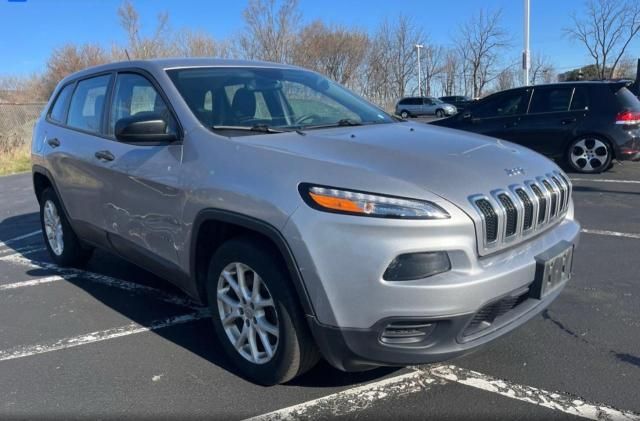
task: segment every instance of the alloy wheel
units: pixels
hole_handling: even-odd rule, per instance
[[[60,216],[55,205],[51,200],[47,200],[44,205],[44,210],[43,215],[45,231],[48,243],[55,255],[61,256],[64,251],[63,229]]]
[[[574,144],[570,154],[571,161],[575,168],[585,172],[591,172],[600,169],[609,162],[609,150],[606,144],[598,139],[590,138],[580,140]]]
[[[219,276],[217,288],[217,305],[222,326],[228,339],[239,354],[248,361],[255,364],[265,364],[273,358],[277,350],[280,332],[277,311],[271,294],[262,278],[250,267],[242,263],[236,262],[227,265]]]

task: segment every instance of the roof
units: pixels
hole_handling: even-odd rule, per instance
[[[270,68],[293,69],[302,69],[295,66],[263,61],[210,58],[161,58],[156,59],[121,61],[90,67],[74,73],[66,77],[64,81],[96,73],[117,70],[117,69],[134,67],[149,70],[164,70],[174,68],[199,67],[253,67]]]

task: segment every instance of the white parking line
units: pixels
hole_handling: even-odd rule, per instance
[[[40,228],[39,230],[35,231],[16,237],[10,239],[5,241],[4,242],[0,241],[0,247],[3,247],[7,245],[24,239],[27,238],[37,235],[41,233],[41,232]]]
[[[598,421],[611,420],[640,421],[640,414],[629,411],[622,411],[605,405],[589,403],[581,399],[557,392],[551,392],[533,387],[513,383],[505,380],[501,380],[484,374],[450,365],[427,367],[423,368],[433,376],[490,392],[499,394],[506,397],[526,402],[569,414]]]
[[[608,183],[612,183],[633,184],[640,184],[640,181],[636,180],[624,180],[606,179],[602,179],[574,178],[570,178],[571,181],[578,182],[587,182]]]
[[[580,230],[583,233],[597,235],[609,236],[629,238],[640,239],[640,234],[634,233],[628,233],[612,231],[605,230],[589,229],[584,229],[584,228]]]
[[[208,317],[208,311],[200,311],[198,312],[176,316],[155,320],[146,325],[142,325],[137,323],[131,323],[127,325],[101,331],[97,331],[86,334],[34,345],[22,346],[15,347],[4,351],[0,351],[0,361],[4,361],[26,357],[80,346],[136,334],[160,329],[190,322]]]
[[[60,280],[69,275],[77,276],[87,280],[109,286],[139,294],[143,294],[155,299],[171,304],[196,309],[201,308],[194,301],[186,297],[182,297],[170,294],[155,288],[144,285],[115,278],[105,275],[73,268],[62,268],[52,263],[32,260],[26,258],[19,255],[1,257],[0,260],[35,268],[51,270],[61,274]],[[24,286],[30,286],[30,284],[24,284]]]
[[[328,419],[346,415],[357,411],[361,411],[376,404],[395,399],[400,396],[428,390],[434,384],[445,383],[423,371],[412,371],[412,372],[392,377],[335,393],[330,395],[250,418],[246,421],[265,421],[307,419],[313,419],[321,416]]]
[[[26,247],[14,249],[3,249],[0,253],[6,251],[11,251],[12,253],[0,256],[0,261],[6,258],[10,258],[13,256],[17,256],[19,255],[24,256],[47,250],[45,247],[35,246],[26,246]]]
[[[0,291],[7,290],[16,289],[26,287],[33,286],[55,282],[76,277],[78,275],[70,274],[64,277],[56,275],[24,281],[8,284],[0,285]]]

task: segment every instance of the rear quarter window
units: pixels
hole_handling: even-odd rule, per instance
[[[630,90],[625,87],[623,87],[616,92],[615,95],[618,102],[621,107],[622,108],[635,111],[640,111],[640,101]]]
[[[50,120],[59,123],[64,123],[67,106],[73,90],[73,84],[69,84],[61,89],[54,102],[51,108],[48,116]]]

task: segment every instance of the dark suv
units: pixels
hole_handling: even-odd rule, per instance
[[[434,124],[483,134],[508,140],[530,148],[550,157],[566,162],[571,169],[583,173],[598,173],[609,169],[612,159],[625,160],[640,160],[640,102],[626,87],[626,82],[599,82],[569,82],[518,88],[496,93],[473,103],[464,112],[453,117],[433,122]]]

